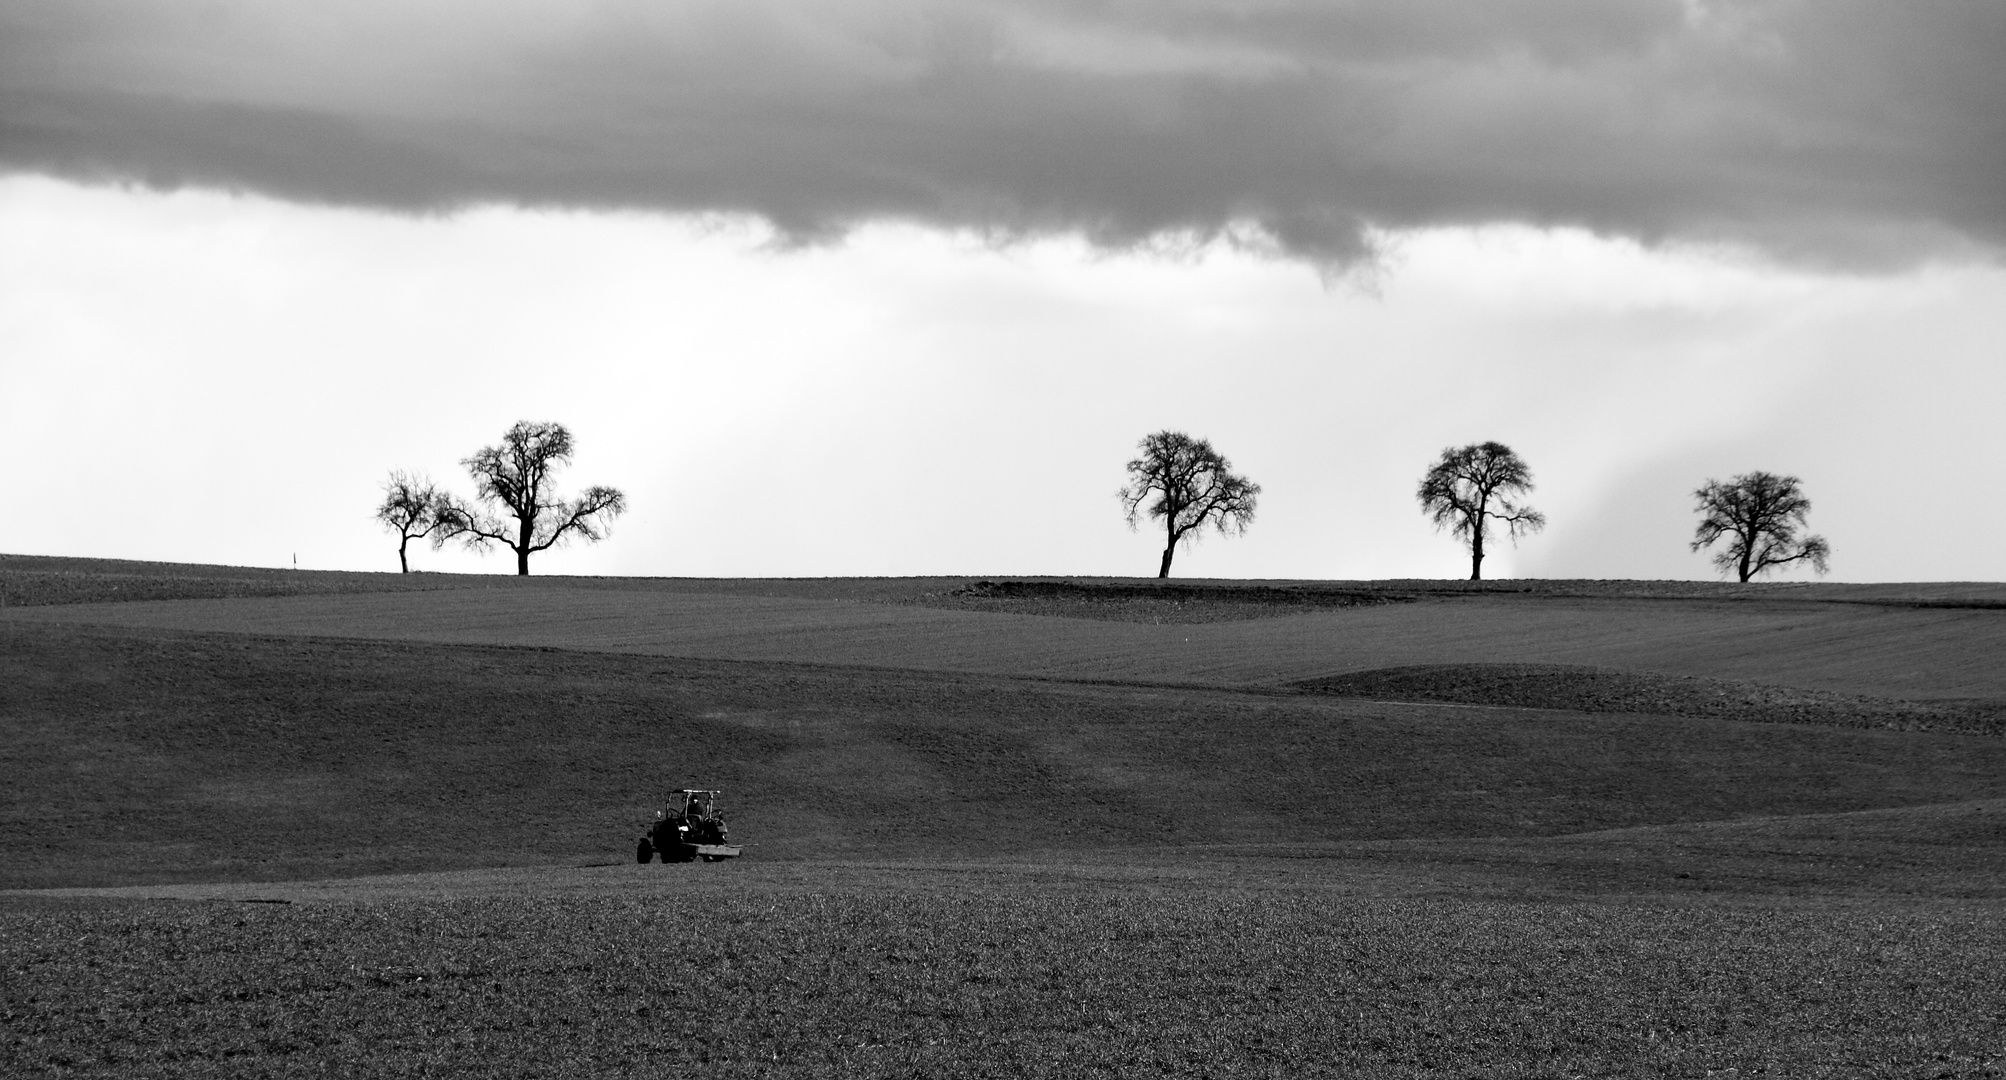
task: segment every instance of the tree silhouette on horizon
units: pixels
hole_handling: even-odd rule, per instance
[[[1493,441],[1446,449],[1422,479],[1416,496],[1436,525],[1467,541],[1471,554],[1471,581],[1480,580],[1487,532],[1492,521],[1503,522],[1514,543],[1519,535],[1543,528],[1546,518],[1538,511],[1517,501],[1515,497],[1534,489],[1530,469],[1509,447]]]
[[[1141,455],[1126,465],[1130,481],[1118,492],[1131,530],[1137,527],[1143,514],[1164,522],[1166,542],[1157,577],[1168,578],[1177,544],[1194,541],[1208,521],[1224,535],[1242,535],[1254,517],[1260,486],[1231,472],[1231,463],[1204,439],[1195,439],[1183,433],[1164,430],[1148,435],[1138,445]]]
[[[484,447],[462,462],[475,481],[478,503],[500,506],[504,514],[489,513],[448,498],[440,511],[450,535],[462,538],[470,548],[482,549],[496,542],[516,552],[518,576],[529,575],[529,556],[565,542],[574,534],[594,543],[607,536],[611,521],[626,510],[625,495],[615,487],[591,486],[577,499],[566,501],[553,494],[555,470],[570,462],[574,448],[570,433],[561,423],[519,421],[505,433],[501,445]]]
[[[1693,493],[1702,518],[1689,549],[1697,552],[1725,538],[1728,546],[1712,555],[1710,560],[1722,573],[1737,572],[1740,582],[1794,562],[1807,562],[1821,575],[1828,572],[1829,544],[1822,536],[1811,535],[1798,540],[1798,530],[1807,527],[1806,518],[1812,503],[1803,495],[1799,478],[1759,471],[1736,475],[1727,484],[1710,478]]]

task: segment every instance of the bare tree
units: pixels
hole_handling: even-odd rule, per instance
[[[1124,504],[1129,527],[1135,528],[1152,493],[1157,497],[1147,507],[1148,517],[1163,519],[1167,539],[1157,576],[1167,579],[1177,544],[1194,540],[1209,520],[1221,534],[1243,534],[1254,517],[1260,486],[1231,472],[1231,464],[1204,440],[1165,430],[1146,436],[1140,443],[1141,456],[1127,464],[1130,483],[1117,493]]]
[[[450,512],[451,502],[427,477],[393,471],[385,485],[385,498],[374,513],[375,519],[400,536],[399,552],[400,572],[409,573],[407,551],[409,540],[430,537],[436,549],[453,531],[449,519],[442,519],[441,510]]]
[[[1820,575],[1828,572],[1829,545],[1823,537],[1813,535],[1798,539],[1798,530],[1805,527],[1811,503],[1802,493],[1799,478],[1756,471],[1722,483],[1711,478],[1695,492],[1696,510],[1702,518],[1690,547],[1697,552],[1726,537],[1729,544],[1710,558],[1721,572],[1736,572],[1743,583],[1767,571],[1799,561],[1808,562]]]
[[[506,432],[501,445],[485,447],[461,462],[476,482],[477,499],[484,507],[498,504],[506,516],[497,516],[447,498],[439,514],[450,534],[461,537],[470,547],[484,549],[489,543],[500,543],[517,553],[517,575],[529,575],[529,556],[567,541],[574,534],[594,543],[607,536],[611,520],[626,510],[625,495],[614,487],[590,486],[578,499],[566,501],[553,494],[554,470],[572,459],[572,435],[560,424],[519,421]]]
[[[1469,544],[1472,560],[1471,580],[1480,580],[1487,532],[1491,521],[1502,522],[1514,542],[1521,535],[1544,527],[1544,515],[1513,498],[1534,489],[1530,469],[1509,447],[1494,441],[1446,449],[1420,482],[1417,496],[1425,512],[1431,516],[1438,529],[1446,527]]]

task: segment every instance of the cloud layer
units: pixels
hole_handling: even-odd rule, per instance
[[[1805,261],[1902,262],[1955,250],[2006,251],[2006,5],[1985,0],[1359,0],[1153,0],[1147,3],[690,0],[491,0],[433,4],[364,0],[311,7],[232,0],[79,0],[0,6],[0,167],[85,179],[249,189],[288,199],[428,212],[484,202],[755,214],[806,240],[887,218],[1011,237],[1073,231],[1112,246],[1236,237],[1330,264],[1364,255],[1378,230],[1505,221],[1578,226],[1639,239],[1734,243]]]

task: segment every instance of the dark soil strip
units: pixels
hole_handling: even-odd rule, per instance
[[[2006,702],[1987,700],[1909,701],[1717,679],[1550,664],[1405,665],[1292,683],[1303,692],[1339,697],[1566,710],[1599,713],[1630,713],[1899,730],[1930,730],[1994,736],[2006,735]]]
[[[983,580],[946,593],[922,594],[910,602],[923,606],[1106,621],[1154,623],[1194,623],[1248,620],[1317,611],[1410,602],[1418,598],[1414,592],[1381,589],[1168,582],[1096,582],[1061,580]]]

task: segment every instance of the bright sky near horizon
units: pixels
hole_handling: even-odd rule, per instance
[[[1209,537],[1177,555],[1178,577],[1464,577],[1468,558],[1420,514],[1414,486],[1443,447],[1495,438],[1531,463],[1547,530],[1493,551],[1485,576],[1711,578],[1706,556],[1687,551],[1698,484],[1755,468],[1801,476],[1838,580],[1995,579],[2006,514],[1990,464],[2006,457],[2006,64],[2006,4],[1666,0],[1349,3],[760,3],[0,3],[0,422],[27,452],[0,551],[340,569],[394,569],[396,541],[369,518],[393,467],[472,492],[460,461],[519,419],[562,421],[579,445],[560,487],[621,486],[632,503],[607,542],[537,555],[537,573],[733,576],[1154,573],[1160,540],[1126,528],[1114,494],[1140,437],[1166,427],[1206,437],[1265,489],[1246,537]],[[416,550],[419,569],[510,573],[511,558]]]

